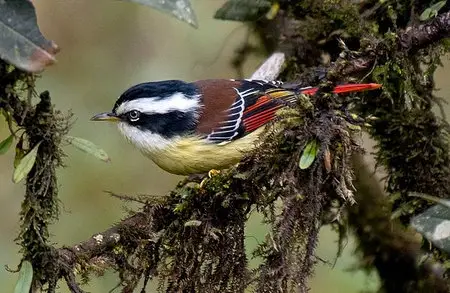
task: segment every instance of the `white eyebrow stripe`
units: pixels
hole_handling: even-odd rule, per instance
[[[197,95],[188,97],[181,92],[177,92],[172,95],[165,98],[151,97],[146,98],[142,98],[124,102],[116,109],[116,113],[120,115],[133,110],[137,110],[143,113],[156,114],[165,114],[175,110],[183,112],[187,112],[200,107],[199,99],[201,95]]]

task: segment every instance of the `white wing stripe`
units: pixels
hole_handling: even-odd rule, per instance
[[[228,116],[228,118],[234,118],[234,116],[238,115],[238,118],[236,119],[224,121],[220,122],[223,124],[227,124],[231,122],[234,122],[231,126],[223,126],[217,129],[220,131],[212,131],[207,137],[207,139],[212,140],[232,140],[238,133],[236,130],[239,128],[245,107],[245,102],[244,97],[257,93],[259,91],[253,89],[249,89],[242,92],[240,92],[237,88],[233,88],[238,95],[239,99],[232,104],[231,108],[227,109],[227,112],[234,111],[238,112]],[[225,134],[230,132],[231,136],[216,136],[219,134]],[[228,130],[224,130],[228,128],[232,128]]]

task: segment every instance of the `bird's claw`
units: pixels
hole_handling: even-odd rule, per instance
[[[219,173],[220,175],[220,170],[212,169],[208,172],[208,177],[211,178],[214,176],[218,175]]]

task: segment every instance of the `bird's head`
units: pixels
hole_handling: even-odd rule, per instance
[[[169,145],[176,139],[194,131],[196,126],[201,106],[200,101],[200,96],[197,91],[197,88],[191,84],[176,80],[169,81],[151,82],[138,84],[126,90],[117,100],[111,112],[101,113],[91,118],[91,120],[117,122],[120,132],[134,145],[144,152],[150,152],[163,149]]]

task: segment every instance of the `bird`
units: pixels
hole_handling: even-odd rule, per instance
[[[207,173],[212,170],[221,170],[226,169],[239,162],[250,151],[256,147],[256,142],[267,124],[276,118],[276,112],[283,107],[294,105],[300,94],[311,95],[317,92],[318,87],[307,87],[275,81],[244,79],[208,79],[189,82],[178,80],[169,80],[145,82],[134,85],[123,92],[116,101],[111,112],[100,113],[92,117],[92,121],[103,121],[116,122],[119,130],[126,139],[163,170],[176,175],[191,175]],[[335,86],[332,92],[339,94],[378,89],[382,85],[374,83],[364,84],[344,84]]]

